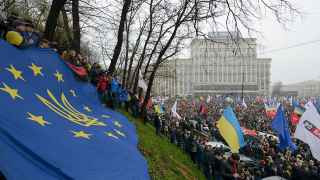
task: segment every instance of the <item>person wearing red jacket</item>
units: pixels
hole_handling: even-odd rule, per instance
[[[97,89],[99,93],[104,93],[107,89],[109,84],[108,77],[105,75],[101,75],[99,78],[97,86]]]

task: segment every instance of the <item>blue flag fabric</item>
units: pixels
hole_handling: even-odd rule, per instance
[[[137,138],[134,126],[122,115],[104,107],[100,104],[95,87],[87,83],[76,81],[71,71],[55,52],[50,49],[40,49],[36,48],[23,50],[17,49],[4,41],[0,40],[0,104],[1,108],[0,117],[0,171],[10,180],[46,180],[61,179],[94,180],[121,179],[125,180],[132,179],[140,180],[149,179],[147,164],[137,148]]]
[[[282,105],[280,105],[277,110],[276,116],[275,117],[272,122],[271,126],[274,131],[278,134],[279,142],[280,140],[279,149],[281,150],[285,150],[288,146],[292,151],[297,149],[297,148],[293,142],[292,142],[288,127],[288,125],[283,109]]]

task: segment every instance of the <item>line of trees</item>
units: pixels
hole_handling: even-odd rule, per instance
[[[6,12],[22,9],[25,16],[31,17],[39,28],[44,31],[44,36],[50,40],[57,40],[66,44],[79,52],[85,47],[97,53],[101,59],[108,67],[108,74],[119,77],[123,86],[135,93],[144,94],[143,110],[151,96],[151,90],[159,68],[164,63],[177,56],[185,46],[188,41],[193,38],[202,38],[209,39],[208,32],[223,30],[224,31],[236,31],[238,35],[244,32],[249,34],[258,32],[251,26],[254,21],[258,20],[267,14],[272,14],[280,24],[284,24],[296,17],[299,13],[288,0],[173,0],[81,0],[54,0],[50,1],[44,0],[0,0],[3,5],[2,9]],[[147,81],[148,87],[146,93],[138,89],[138,82],[141,76]],[[90,47],[82,41],[85,37],[91,40]],[[238,36],[232,38],[236,44]]]

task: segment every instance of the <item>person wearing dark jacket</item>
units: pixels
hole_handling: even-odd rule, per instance
[[[161,121],[158,115],[156,114],[154,118],[154,121],[156,130],[156,134],[159,135],[160,135],[161,125]]]
[[[25,41],[25,45],[26,49],[28,47],[37,47],[39,44],[40,38],[39,34],[34,31],[34,26],[30,20],[25,20],[25,23],[26,31],[22,32],[22,37],[23,35]]]
[[[221,174],[222,180],[237,180],[238,177],[239,179],[238,168],[239,155],[234,153],[226,160],[223,160],[221,166]]]

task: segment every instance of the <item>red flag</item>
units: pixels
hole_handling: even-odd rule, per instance
[[[241,127],[244,134],[246,135],[253,136],[257,136],[257,132],[255,130],[251,130],[243,127]]]
[[[292,125],[297,125],[299,122],[300,118],[296,113],[292,112],[291,115],[291,121]]]
[[[268,111],[266,111],[266,113],[267,117],[273,119],[276,115],[276,111],[272,110]]]
[[[67,62],[66,63],[75,73],[81,77],[86,76],[87,76],[87,71],[84,67],[80,66],[80,67],[74,65]]]

